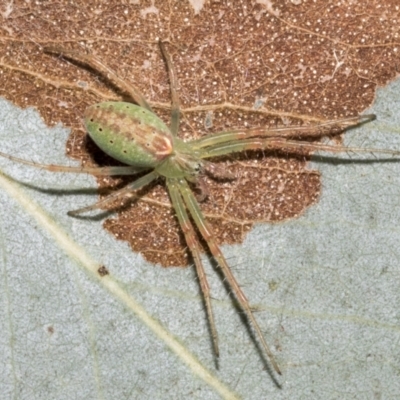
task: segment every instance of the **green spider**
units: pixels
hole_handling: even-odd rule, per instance
[[[58,48],[46,48],[45,52],[61,55],[88,65],[105,76],[120,89],[129,94],[137,104],[122,102],[103,102],[89,107],[85,113],[84,122],[89,135],[102,151],[128,166],[102,167],[73,167],[39,164],[25,160],[0,152],[1,156],[17,162],[55,172],[90,173],[96,175],[131,175],[141,172],[150,171],[133,182],[92,205],[68,212],[72,216],[88,211],[105,207],[117,199],[129,194],[160,178],[165,179],[169,195],[193,259],[203,296],[215,353],[219,357],[218,338],[211,303],[210,290],[201,258],[200,245],[197,231],[201,234],[241,307],[255,331],[259,340],[275,371],[281,375],[281,371],[263,335],[260,327],[253,314],[249,302],[232,273],[224,256],[217,244],[209,224],[205,218],[189,184],[196,184],[202,189],[201,177],[206,173],[212,177],[234,179],[228,171],[224,171],[216,164],[205,159],[253,149],[284,149],[289,151],[298,149],[321,150],[332,152],[354,151],[363,152],[378,152],[398,155],[400,152],[385,150],[350,148],[293,140],[303,137],[320,137],[329,134],[341,132],[345,129],[375,119],[374,114],[329,121],[313,126],[294,126],[274,129],[256,128],[215,133],[199,139],[186,142],[178,138],[180,115],[176,73],[169,55],[161,41],[159,45],[167,66],[172,100],[170,128],[153,112],[150,106],[138,89],[122,80],[111,70],[93,56]]]

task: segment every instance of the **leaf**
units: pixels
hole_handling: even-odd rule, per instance
[[[283,389],[279,391],[268,376],[243,324],[216,278],[211,281],[222,348],[219,372],[214,367],[208,331],[194,275],[190,269],[163,269],[150,264],[102,230],[100,221],[67,218],[66,211],[93,202],[95,187],[88,177],[48,174],[2,160],[1,165],[10,176],[36,187],[18,187],[23,197],[34,202],[87,253],[111,272],[111,277],[184,343],[219,379],[245,398],[293,397],[340,392],[349,397],[363,397],[362,393],[389,394],[398,392],[395,376],[398,369],[398,297],[397,178],[396,163],[362,163],[353,161],[347,163],[317,164],[322,173],[323,198],[298,220],[276,225],[259,225],[241,245],[223,248],[251,303],[260,310],[257,316],[284,369]],[[4,40],[2,93],[21,105],[36,105],[48,123],[61,122],[76,129],[85,104],[114,95],[90,73],[61,60],[45,58],[33,43],[71,41],[78,48],[82,41],[106,63],[137,84],[150,100],[168,105],[169,97],[165,69],[153,43],[160,32],[153,28],[155,23],[166,27],[180,82],[180,95],[184,108],[229,101],[235,108],[215,108],[212,132],[247,122],[247,126],[297,121],[300,116],[309,121],[359,113],[373,99],[375,88],[396,74],[396,12],[387,6],[366,15],[367,5],[329,6],[325,4],[273,7],[274,17],[259,5],[240,9],[213,4],[205,7],[195,18],[185,7],[174,9],[173,20],[169,3],[141,19],[134,17],[144,6],[89,9],[82,4],[74,10],[58,7],[32,10],[16,8],[6,21],[10,40]],[[197,397],[218,397],[209,382],[193,378],[192,370],[185,365],[136,318],[74,261],[73,251],[66,255],[46,229],[35,218],[40,211],[29,213],[3,189],[1,201],[3,278],[2,353],[9,369],[3,374],[4,386],[16,397],[84,397],[93,398],[172,397],[196,393]],[[66,132],[60,129],[48,131],[32,111],[18,112],[2,105],[0,150],[39,162],[70,163],[63,155]],[[351,143],[397,149],[396,97],[384,94],[376,112],[380,119],[347,139]],[[205,112],[193,115],[187,110],[189,124],[183,127],[185,136],[204,132]],[[262,104],[261,113],[248,111],[255,104]],[[79,150],[79,135],[69,140]],[[379,25],[381,16],[386,15],[384,29]]]

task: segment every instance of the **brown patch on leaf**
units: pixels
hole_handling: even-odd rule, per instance
[[[113,160],[99,153],[87,139],[80,119],[89,105],[108,100],[128,99],[123,93],[115,93],[106,80],[88,69],[58,57],[44,54],[41,47],[58,45],[92,53],[124,79],[137,86],[163,119],[168,123],[170,98],[169,87],[165,66],[157,44],[157,39],[169,40],[168,48],[176,68],[179,81],[178,89],[184,115],[180,133],[181,137],[188,139],[223,130],[260,126],[271,127],[357,115],[371,104],[377,87],[385,84],[397,75],[399,60],[399,10],[398,1],[375,1],[331,3],[321,0],[294,5],[291,1],[278,2],[268,11],[264,6],[250,1],[218,2],[209,0],[197,15],[187,2],[155,1],[152,9],[150,1],[133,4],[112,0],[106,3],[61,0],[54,4],[44,3],[15,2],[9,14],[2,10],[0,49],[0,94],[21,107],[36,106],[49,126],[61,122],[73,130],[67,145],[67,153],[87,165],[112,164]],[[201,205],[216,234],[218,243],[236,243],[242,241],[254,222],[279,221],[298,216],[319,197],[320,181],[318,173],[306,169],[306,156],[280,153],[249,152],[220,161],[237,174],[237,179],[225,182],[207,181],[209,196]],[[188,254],[167,195],[160,182],[152,187],[137,201],[123,207],[116,218],[107,220],[104,225],[120,239],[127,240],[149,260],[166,266],[187,264]],[[100,187],[109,189],[120,184],[119,180],[101,177],[99,181]]]

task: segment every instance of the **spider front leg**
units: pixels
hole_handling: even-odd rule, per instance
[[[150,111],[152,111],[151,107],[142,94],[136,87],[120,78],[115,72],[105,65],[93,55],[83,53],[60,47],[45,47],[43,52],[50,54],[60,55],[70,59],[84,64],[92,68],[108,79],[111,82],[119,89],[129,94],[134,101],[140,106]]]
[[[265,352],[268,356],[273,367],[277,373],[281,375],[280,369],[263,335],[250,307],[249,302],[232,273],[225,258],[216,242],[215,238],[209,225],[205,219],[195,198],[188,184],[185,179],[176,179],[175,181],[177,186],[186,206],[190,213],[200,233],[206,242],[209,248],[211,253],[217,262],[241,307],[245,312],[248,318],[255,330]]]
[[[263,128],[253,128],[246,130],[239,130],[216,133],[206,137],[193,141],[193,149],[199,150],[200,158],[210,158],[248,150],[291,150],[302,149],[312,151],[316,151],[320,150],[335,153],[346,152],[369,153],[375,153],[395,155],[400,155],[400,151],[396,151],[384,149],[362,148],[330,145],[324,143],[295,140],[292,138],[313,137],[319,138],[331,134],[336,134],[341,132],[348,128],[354,127],[365,123],[375,119],[375,114],[364,115],[337,120],[328,121],[323,123],[309,126],[292,126],[280,128],[267,129]]]
[[[61,172],[74,173],[91,174],[97,176],[105,176],[128,175],[133,175],[144,170],[142,168],[131,166],[119,166],[97,167],[84,167],[64,166],[53,164],[43,164],[30,161],[1,152],[0,153],[0,157],[6,158],[12,161],[44,170],[52,172]]]
[[[191,142],[193,149],[200,149],[212,146],[235,143],[247,139],[259,137],[265,138],[272,137],[288,138],[301,137],[315,137],[319,138],[328,135],[338,134],[348,128],[357,126],[373,120],[377,117],[373,114],[368,114],[336,120],[332,120],[312,125],[290,126],[275,128],[254,128],[221,132],[215,133]]]
[[[144,170],[144,169],[132,166],[120,166],[98,167],[85,167],[63,166],[51,164],[42,164],[26,160],[0,152],[0,156],[8,159],[12,161],[52,172],[83,173],[89,173],[96,176],[133,175]],[[68,215],[73,216],[106,206],[117,199],[141,188],[147,185],[159,176],[154,170],[128,185],[93,204],[79,209],[73,210],[68,212]]]
[[[173,135],[176,136],[179,130],[180,114],[179,98],[176,90],[178,82],[174,65],[169,54],[166,50],[164,43],[161,41],[159,41],[159,45],[163,56],[166,62],[169,77],[170,85],[170,89],[172,102],[171,113],[171,120],[170,129]]]
[[[69,216],[75,216],[79,214],[104,207],[116,200],[137,190],[138,190],[152,182],[152,181],[158,177],[158,173],[155,171],[153,171],[131,183],[127,185],[121,189],[114,192],[104,198],[93,204],[82,208],[70,211],[68,213]]]
[[[215,326],[214,317],[211,304],[210,289],[205,272],[201,259],[200,246],[193,227],[185,208],[185,207],[175,179],[167,179],[167,185],[170,197],[189,249],[192,255],[203,296],[212,337],[214,349],[216,356],[219,357],[219,351],[217,330]]]
[[[325,151],[333,153],[347,152],[366,153],[376,153],[394,155],[400,155],[400,151],[382,149],[366,148],[361,148],[331,145],[315,142],[311,142],[291,140],[284,138],[275,137],[265,139],[259,138],[255,138],[224,143],[202,150],[201,158],[210,158],[242,151],[251,150],[298,150],[321,151]]]

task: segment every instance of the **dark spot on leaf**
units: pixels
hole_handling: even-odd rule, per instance
[[[103,277],[110,274],[109,273],[109,272],[107,268],[103,265],[104,266],[99,267],[98,271],[97,271],[100,276]]]

